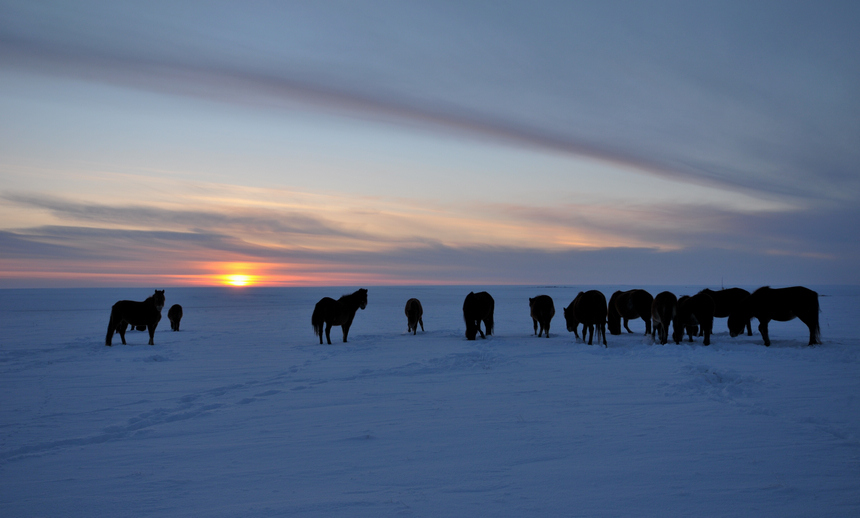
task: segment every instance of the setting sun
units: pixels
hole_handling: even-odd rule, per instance
[[[253,280],[252,276],[239,274],[233,274],[224,276],[224,282],[232,286],[246,286],[252,284]]]

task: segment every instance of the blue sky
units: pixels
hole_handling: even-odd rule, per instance
[[[421,283],[706,284],[772,284],[859,283],[860,200],[860,7],[852,2],[300,2],[26,2],[0,3],[0,286],[217,285],[228,274],[252,275],[261,284],[293,285]]]

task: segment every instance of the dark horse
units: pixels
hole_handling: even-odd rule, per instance
[[[669,326],[674,319],[677,311],[677,299],[675,295],[668,291],[664,291],[655,296],[652,304],[651,315],[653,326],[652,338],[655,334],[659,333],[659,339],[661,344],[665,345],[668,341]]]
[[[730,288],[717,291],[706,289],[699,292],[706,294],[711,297],[715,305],[714,316],[720,318],[725,318],[729,316],[737,305],[751,294],[747,291],[740,288]],[[746,321],[746,326],[748,337],[753,335],[750,321]]]
[[[568,330],[576,332],[576,328],[579,323],[583,324],[583,338],[584,342],[587,329],[589,335],[588,344],[592,345],[596,327],[599,342],[602,338],[603,346],[608,347],[606,337],[607,303],[605,297],[600,291],[591,290],[584,292],[580,292],[567,308],[563,308]]]
[[[555,310],[553,301],[551,297],[547,295],[539,295],[533,298],[529,298],[530,315],[533,320],[534,331],[539,338],[544,331],[548,339],[549,335],[550,323],[555,314]]]
[[[638,318],[642,318],[645,322],[646,327],[645,334],[648,335],[652,334],[650,317],[653,298],[647,291],[640,289],[625,291],[616,291],[610,298],[608,306],[608,319],[607,324],[610,334],[617,335],[621,334],[621,320],[623,317],[623,324],[628,333],[632,333],[628,325],[629,320]]]
[[[493,333],[494,299],[486,292],[481,292],[477,293],[471,292],[465,297],[463,308],[463,313],[466,326],[466,336],[468,340],[475,340],[478,333],[484,338]],[[481,330],[480,325],[482,320],[486,329],[486,334]]]
[[[114,332],[118,332],[124,345],[126,344],[125,331],[129,325],[134,327],[147,326],[149,333],[149,345],[154,345],[154,332],[161,318],[161,311],[165,303],[164,290],[155,290],[155,294],[142,302],[126,300],[119,301],[112,306],[106,337],[106,346],[111,346]]]
[[[180,324],[183,314],[183,310],[180,304],[176,304],[171,306],[167,313],[168,319],[170,323],[172,331],[179,331]]]
[[[805,287],[796,286],[787,288],[773,289],[769,287],[762,287],[756,290],[748,297],[741,302],[729,316],[728,325],[731,337],[735,337],[743,332],[745,324],[754,316],[759,322],[758,328],[763,337],[765,346],[769,346],[768,323],[772,320],[784,322],[797,317],[808,327],[810,334],[808,345],[820,344],[819,312],[818,293]]]
[[[423,316],[423,309],[420,301],[416,298],[411,298],[406,302],[405,311],[408,322],[408,327],[407,332],[413,332],[413,335],[417,334],[417,328],[420,323],[420,325],[423,333],[424,332],[422,316]]]
[[[315,335],[320,336],[320,344],[323,344],[323,324],[325,324],[325,336],[328,344],[331,345],[330,333],[332,326],[341,326],[343,333],[343,343],[347,342],[348,332],[358,308],[365,309],[367,304],[367,289],[360,289],[353,293],[343,296],[336,300],[326,296],[316,304],[312,316],[312,323]]]
[[[685,328],[689,336],[689,341],[693,342],[693,336],[697,335],[700,327],[704,336],[703,345],[709,345],[713,327],[714,311],[715,304],[711,297],[705,293],[701,292],[692,296],[683,296],[678,299],[677,310],[673,323],[674,327],[673,339],[677,345],[683,340]]]

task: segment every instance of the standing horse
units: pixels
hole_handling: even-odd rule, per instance
[[[478,333],[484,338],[493,333],[494,321],[494,299],[486,292],[481,292],[477,293],[471,292],[465,297],[463,308],[463,313],[466,326],[466,336],[468,340],[475,340]],[[483,321],[486,329],[486,336],[480,326],[481,321]]]
[[[729,316],[728,325],[731,337],[735,337],[743,332],[745,323],[749,322],[750,318],[756,318],[759,322],[758,328],[763,337],[765,346],[769,346],[768,323],[772,320],[783,322],[797,317],[808,327],[810,336],[808,345],[820,344],[819,311],[818,292],[800,286],[794,287],[775,289],[766,286],[756,290],[748,297],[741,302]]]
[[[554,304],[552,298],[547,295],[539,295],[533,298],[529,298],[530,315],[533,320],[535,334],[539,337],[545,332],[548,339],[549,335],[550,323],[555,314]]]
[[[597,330],[598,341],[602,340],[604,346],[608,347],[606,337],[607,303],[605,297],[600,291],[592,290],[584,292],[580,292],[567,308],[563,308],[568,330],[576,333],[576,328],[579,323],[583,323],[582,338],[584,342],[587,329],[589,334],[588,344],[592,346],[595,329]]]
[[[177,304],[171,306],[167,313],[168,319],[170,323],[172,331],[179,331],[180,322],[183,315],[183,311],[181,305]]]
[[[608,306],[608,315],[607,326],[611,334],[616,335],[621,334],[621,321],[623,317],[623,327],[630,333],[632,333],[628,325],[629,320],[638,318],[642,318],[645,322],[646,327],[645,335],[652,334],[650,317],[653,298],[647,291],[640,289],[625,291],[616,291],[610,298]]]
[[[652,304],[651,315],[653,325],[652,338],[654,338],[655,334],[659,333],[660,344],[665,345],[668,341],[669,326],[675,317],[677,310],[677,299],[675,295],[668,291],[664,291],[655,296]]]
[[[347,342],[348,332],[358,308],[365,309],[367,304],[367,289],[360,289],[353,293],[341,296],[338,301],[326,296],[316,304],[312,316],[312,324],[315,335],[320,336],[320,344],[323,344],[323,324],[325,324],[325,336],[328,344],[331,345],[330,333],[332,326],[341,326],[343,333],[343,343]]]
[[[161,318],[161,311],[165,303],[164,290],[155,290],[154,295],[141,302],[126,300],[119,301],[112,306],[106,337],[106,346],[111,346],[114,332],[118,332],[124,345],[126,344],[125,333],[128,325],[135,327],[147,326],[149,333],[149,345],[154,345],[154,332]]]
[[[420,325],[423,333],[424,332],[422,316],[423,316],[423,309],[420,301],[416,298],[411,298],[406,302],[405,311],[408,322],[408,326],[407,333],[412,331],[413,335],[417,334],[417,328],[420,323]]]
[[[701,292],[692,296],[683,296],[678,299],[676,316],[673,322],[674,326],[673,339],[678,345],[683,339],[685,327],[689,335],[689,341],[693,342],[693,336],[698,334],[698,330],[700,326],[704,336],[703,345],[709,346],[713,325],[715,303],[707,293]]]
[[[711,297],[715,305],[714,316],[720,318],[725,318],[729,316],[738,304],[749,296],[749,292],[741,288],[730,288],[717,291],[706,289],[699,292],[706,294]],[[746,326],[748,337],[753,335],[750,321],[746,321]]]

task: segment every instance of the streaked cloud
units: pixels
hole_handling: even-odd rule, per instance
[[[70,4],[4,1],[0,21],[0,154],[0,283],[25,275],[57,282],[64,275],[99,284],[99,272],[112,282],[206,282],[222,268],[257,269],[275,283],[424,282],[551,282],[581,274],[593,282],[683,282],[725,274],[765,282],[860,282],[851,265],[860,260],[857,200],[860,196],[860,50],[856,36],[860,7],[850,3],[723,2],[711,5],[664,1],[579,4],[340,2],[320,4],[268,4],[176,2],[139,4],[87,1]]]

